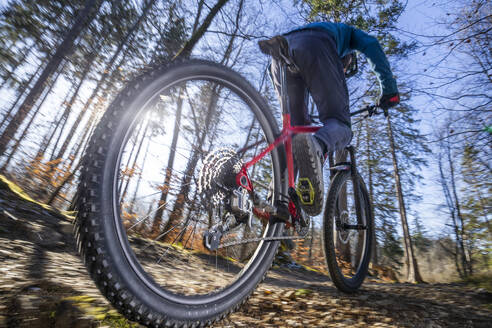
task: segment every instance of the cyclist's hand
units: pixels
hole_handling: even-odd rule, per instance
[[[400,97],[398,93],[393,93],[395,94],[382,95],[378,101],[377,106],[383,109],[385,117],[386,116],[388,116],[388,109],[397,105],[400,101]]]

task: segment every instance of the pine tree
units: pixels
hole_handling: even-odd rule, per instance
[[[28,94],[19,108],[17,112],[7,126],[0,137],[0,153],[4,153],[7,147],[8,142],[13,138],[23,120],[31,110],[37,100],[46,87],[46,83],[54,72],[58,69],[64,57],[71,53],[73,50],[74,41],[92,20],[95,16],[101,3],[101,0],[87,0],[83,8],[78,14],[70,30],[65,35],[63,40],[60,44],[45,68]]]
[[[462,213],[464,220],[465,238],[464,242],[473,262],[480,268],[484,270],[489,270],[492,265],[492,258],[491,254],[492,246],[491,208],[492,200],[492,172],[488,165],[487,159],[482,157],[482,154],[471,144],[464,144],[461,164],[461,173],[464,185],[461,190],[462,198]]]
[[[0,71],[5,71],[3,86],[7,85],[12,87],[19,83],[18,77],[14,74],[20,67],[24,67],[28,59],[32,56],[47,57],[55,42],[61,39],[66,31],[66,27],[72,25],[74,17],[72,13],[78,11],[84,2],[79,0],[68,3],[64,1],[10,1],[2,11],[2,21],[0,25]]]

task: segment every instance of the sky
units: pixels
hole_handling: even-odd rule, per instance
[[[421,172],[423,178],[415,191],[423,197],[422,201],[417,204],[413,204],[413,208],[431,234],[440,234],[444,228],[448,219],[447,215],[437,208],[444,203],[444,196],[441,187],[437,183],[437,176],[438,170],[436,164],[431,157],[429,159],[429,167]],[[410,40],[414,38],[424,42],[428,41],[426,38],[416,37],[411,34],[428,35],[438,35],[444,33],[442,27],[435,23],[437,20],[442,18],[445,14],[435,2],[418,0],[409,0],[405,10],[398,23],[398,27],[402,30],[401,38]],[[436,127],[439,123],[440,119],[435,117],[429,110],[429,100],[427,97],[417,96],[411,98],[411,103],[413,107],[419,109],[419,114],[417,117],[421,118],[420,129],[421,133],[428,136],[428,140],[434,140],[432,135]],[[436,57],[442,56],[442,53],[434,49],[430,49],[424,56],[421,50],[416,53],[410,55],[406,60],[408,64],[406,74],[420,73],[428,67],[429,63]],[[418,80],[423,78],[417,75]],[[421,80],[420,83],[426,83]],[[429,146],[433,147],[432,143]]]

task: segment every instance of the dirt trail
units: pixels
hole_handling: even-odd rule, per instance
[[[268,277],[242,309],[214,327],[365,327],[492,327],[492,294],[482,290],[472,289],[460,284],[430,284],[418,285],[366,282],[360,292],[354,295],[347,295],[338,292],[327,276],[302,269],[275,268],[269,272]],[[101,295],[91,280],[75,250],[71,222],[67,217],[21,198],[0,181],[0,327],[139,327],[130,323],[115,311]]]

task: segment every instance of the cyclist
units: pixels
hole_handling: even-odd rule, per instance
[[[288,43],[289,56],[296,66],[297,70],[287,70],[287,92],[289,96],[289,109],[292,125],[305,125],[310,124],[307,105],[308,90],[316,104],[323,127],[315,134],[297,134],[293,140],[294,154],[296,154],[296,165],[299,171],[298,181],[307,181],[313,197],[310,201],[304,201],[301,196],[301,204],[308,215],[316,215],[321,213],[324,187],[322,167],[327,154],[343,148],[348,145],[352,137],[347,86],[345,80],[343,62],[350,64],[350,56],[356,50],[366,55],[380,83],[381,93],[377,105],[385,110],[399,103],[398,89],[387,59],[377,39],[358,29],[342,23],[319,22],[302,26],[282,35]],[[280,63],[272,56],[271,72],[275,88],[280,91]]]

